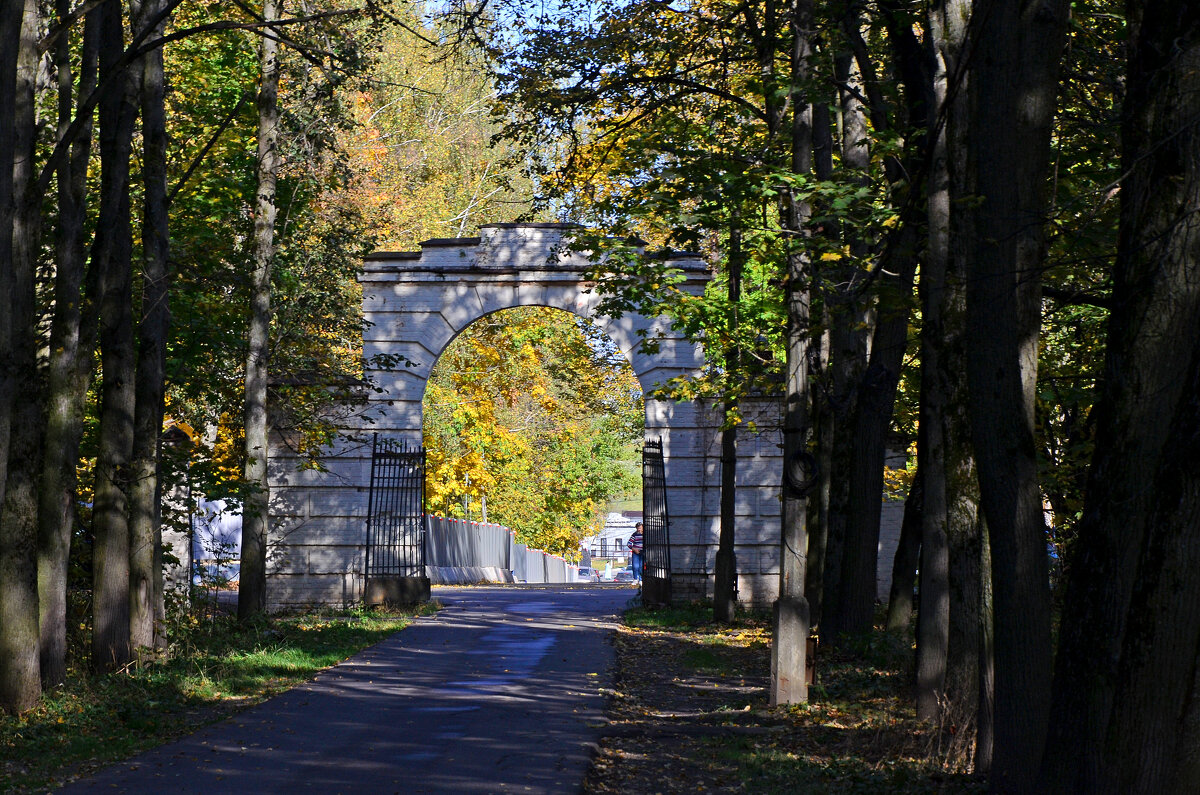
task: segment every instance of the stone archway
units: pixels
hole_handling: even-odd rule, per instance
[[[703,364],[703,350],[671,330],[667,321],[634,314],[613,318],[595,314],[599,298],[583,278],[590,265],[585,256],[560,250],[571,224],[510,224],[485,225],[479,238],[435,239],[422,243],[420,252],[376,252],[368,257],[363,270],[364,354],[369,361],[379,354],[404,357],[404,365],[368,373],[380,392],[368,394],[365,408],[347,422],[347,438],[330,452],[326,472],[298,471],[285,443],[273,445],[271,456],[271,557],[268,563],[268,602],[273,607],[356,602],[362,596],[366,506],[371,432],[419,445],[422,439],[422,401],[432,368],[446,345],[472,322],[495,311],[522,306],[548,306],[591,318],[627,356],[645,393],[674,376],[692,373]],[[677,601],[709,596],[719,524],[720,466],[716,416],[701,404],[645,398],[646,436],[663,438],[671,529],[672,582]],[[742,601],[764,604],[774,598],[778,576],[779,499],[779,435],[770,406],[763,406],[757,433],[743,433],[739,442],[738,563]],[[685,275],[681,288],[698,294],[709,278],[705,263],[693,254],[670,260]],[[643,332],[658,338],[654,351],[643,350]]]

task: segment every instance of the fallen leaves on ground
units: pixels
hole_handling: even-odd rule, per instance
[[[808,705],[769,708],[770,630],[764,617],[743,618],[731,627],[713,624],[704,609],[694,608],[656,619],[652,611],[632,610],[615,638],[616,664],[615,690],[610,697],[606,735],[584,785],[588,794],[730,792],[766,793],[831,792],[983,792],[983,785],[968,775],[948,773],[932,760],[937,733],[917,721],[908,699],[902,654],[868,654],[872,661],[850,652],[818,653],[818,681]]]

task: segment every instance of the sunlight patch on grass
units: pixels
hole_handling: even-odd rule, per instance
[[[177,622],[172,640],[173,656],[121,673],[97,678],[74,672],[64,687],[44,695],[37,707],[20,717],[0,716],[0,792],[32,792],[61,784],[77,774],[166,742],[308,680],[325,669],[382,640],[407,625],[409,614],[375,612],[287,617],[241,625],[228,616],[201,622]],[[437,607],[422,607],[420,615]]]

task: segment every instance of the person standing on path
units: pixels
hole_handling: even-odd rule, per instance
[[[643,568],[643,550],[644,546],[643,523],[639,522],[635,526],[635,531],[627,543],[627,547],[631,552],[631,559],[634,577],[639,584],[641,584]]]

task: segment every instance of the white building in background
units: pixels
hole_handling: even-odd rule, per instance
[[[240,569],[242,521],[240,510],[233,510],[225,499],[209,500],[202,497],[197,500],[195,513],[191,517],[193,571],[195,584],[211,581],[237,581]]]
[[[626,545],[633,532],[639,518],[615,512],[611,512],[607,515],[605,525],[599,533],[593,536],[585,538],[581,541],[581,546],[589,552],[593,560],[597,558],[627,560],[630,555]]]

